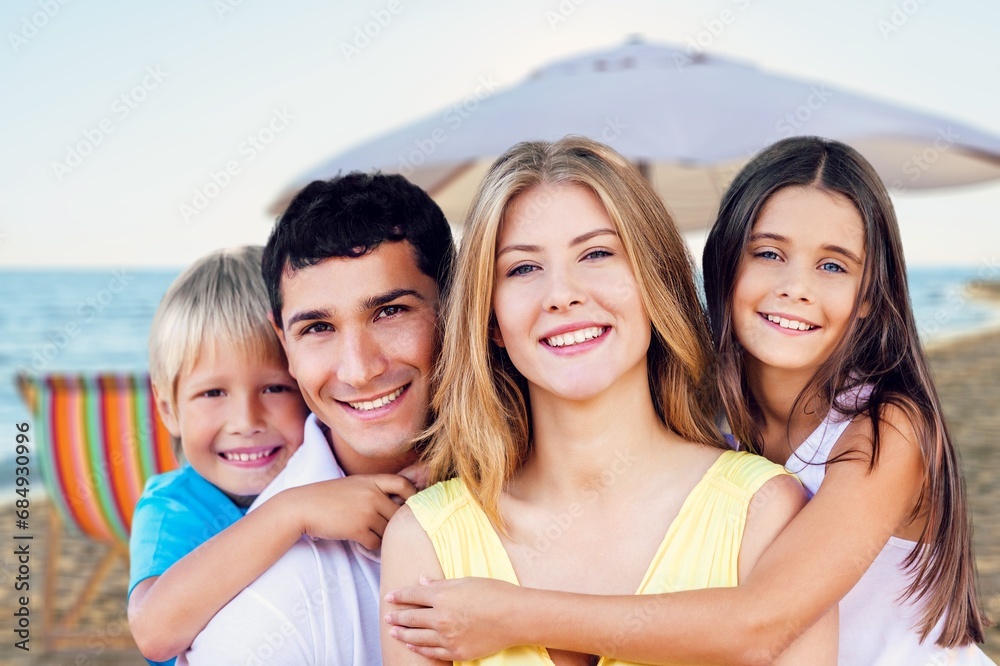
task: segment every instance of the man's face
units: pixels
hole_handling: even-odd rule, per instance
[[[288,356],[290,368],[310,409],[331,429],[333,449],[346,473],[395,473],[416,459],[410,440],[426,423],[430,397],[429,380],[437,349],[438,288],[434,279],[419,271],[412,246],[406,241],[385,243],[363,257],[331,259],[281,276],[283,326],[278,332]]]

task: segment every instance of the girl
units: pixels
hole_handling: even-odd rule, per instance
[[[780,651],[818,617],[840,602],[840,664],[992,664],[972,643],[981,642],[986,624],[976,597],[970,526],[958,457],[945,426],[909,304],[899,233],[889,196],[868,161],[844,144],[812,137],[782,140],[757,156],[738,175],[724,197],[704,252],[705,289],[719,362],[718,380],[728,421],[737,440],[799,474],[814,498],[772,545],[739,587],[663,595],[642,608],[644,619],[614,644],[616,657],[652,661],[759,662]],[[641,608],[629,597],[599,598],[522,589],[472,579],[436,583],[390,593],[396,603],[428,607],[389,614],[395,635],[419,653],[445,659],[489,653],[508,644],[530,642],[585,652],[602,643]],[[717,631],[721,612],[726,612],[725,631]]]
[[[734,586],[752,571],[758,556],[804,503],[803,489],[777,465],[751,454],[728,450],[712,420],[717,394],[712,388],[712,352],[706,319],[698,301],[688,252],[661,202],[635,168],[610,148],[585,139],[569,138],[556,143],[520,143],[492,165],[472,207],[448,310],[435,410],[438,415],[428,456],[433,476],[443,479],[458,475],[411,500],[388,527],[382,548],[384,590],[417,582],[420,576],[486,576],[514,583],[592,594],[646,594],[703,587]],[[781,663],[834,663],[837,643],[833,614],[789,649]],[[484,664],[591,664],[588,655],[521,645],[483,660]],[[422,661],[389,635],[387,626],[382,648],[386,663]],[[597,655],[613,651],[613,638],[584,652]]]

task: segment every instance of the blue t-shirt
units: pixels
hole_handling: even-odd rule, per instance
[[[129,596],[137,584],[147,578],[161,575],[170,567],[203,543],[230,526],[246,514],[246,509],[238,506],[221,491],[202,478],[191,466],[186,465],[180,469],[151,477],[147,482],[134,513],[129,547],[130,553],[130,569]],[[173,664],[175,660],[170,660],[162,664]]]

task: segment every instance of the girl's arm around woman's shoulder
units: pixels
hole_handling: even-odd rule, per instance
[[[383,536],[381,556],[381,589],[380,618],[385,617],[386,613],[414,607],[412,606],[388,602],[385,597],[388,592],[400,587],[417,585],[421,577],[442,578],[443,572],[430,539],[408,506],[403,506],[398,510],[389,523]],[[439,664],[444,662],[422,656],[408,649],[407,644],[390,636],[391,625],[380,621],[380,626],[383,663],[387,666],[395,664]]]
[[[442,659],[483,656],[514,644],[534,644],[587,653],[611,646],[608,656],[648,663],[674,662],[739,664],[766,661],[768,655],[779,654],[832,609],[860,579],[891,536],[905,526],[918,497],[923,476],[923,462],[914,429],[902,410],[889,408],[883,418],[879,464],[870,470],[865,452],[871,451],[871,423],[858,418],[842,437],[837,449],[861,451],[855,459],[830,465],[818,493],[759,556],[759,560],[738,587],[697,590],[646,597],[627,596],[605,597],[534,590],[482,579],[459,579],[404,589],[399,596],[425,610],[405,611],[394,617],[408,643],[428,646],[426,653]],[[519,609],[505,615],[505,625],[488,632],[477,630],[498,608]],[[634,626],[634,631],[620,632],[621,626]],[[480,602],[488,594],[495,604]],[[629,623],[636,617],[647,621]]]
[[[742,585],[750,576],[766,550],[804,507],[808,499],[805,491],[796,478],[782,474],[767,481],[755,494],[749,506],[739,557],[739,581]],[[752,663],[765,663],[778,665],[807,663],[834,666],[837,662],[837,649],[839,637],[838,612],[836,605],[811,626],[802,633],[802,627],[790,626],[786,629],[787,636],[775,641],[758,652],[750,651],[744,654],[745,660]]]
[[[535,644],[647,663],[684,663],[795,664],[800,663],[835,664],[837,656],[837,615],[835,607],[804,633],[801,626],[785,628],[783,638],[760,646],[749,640],[743,645],[727,642],[724,651],[712,642],[720,635],[729,634],[727,626],[720,631],[720,622],[732,623],[728,600],[738,588],[715,588],[714,605],[700,606],[703,621],[690,623],[691,632],[675,632],[661,622],[675,615],[672,602],[700,592],[635,596],[594,596],[526,589],[485,578],[436,581],[413,588],[416,573],[398,584],[411,586],[396,597],[417,603],[389,607],[397,636],[420,646],[419,653],[447,660],[477,659],[514,645]],[[741,583],[750,575],[766,548],[806,504],[806,495],[796,478],[784,474],[768,480],[755,495],[749,509],[738,562]],[[411,514],[408,518],[418,532],[407,535],[408,540],[427,540]],[[383,590],[395,590],[383,571]],[[386,534],[387,547],[397,535]],[[664,630],[673,637],[669,642],[662,639]],[[395,517],[389,531],[398,526]]]

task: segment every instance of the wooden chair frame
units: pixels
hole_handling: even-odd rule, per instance
[[[84,629],[81,622],[88,607],[119,561],[128,571],[128,538],[134,509],[147,477],[176,467],[169,434],[158,419],[148,375],[102,374],[94,375],[51,375],[39,378],[20,375],[16,381],[19,392],[35,419],[35,453],[51,505],[45,557],[41,641],[44,652],[76,647],[93,647],[95,631]],[[56,614],[56,597],[60,583],[57,565],[68,532],[79,532],[103,545],[103,556],[65,613]],[[119,635],[102,636],[101,641],[108,649],[135,647],[131,635],[126,631]]]

